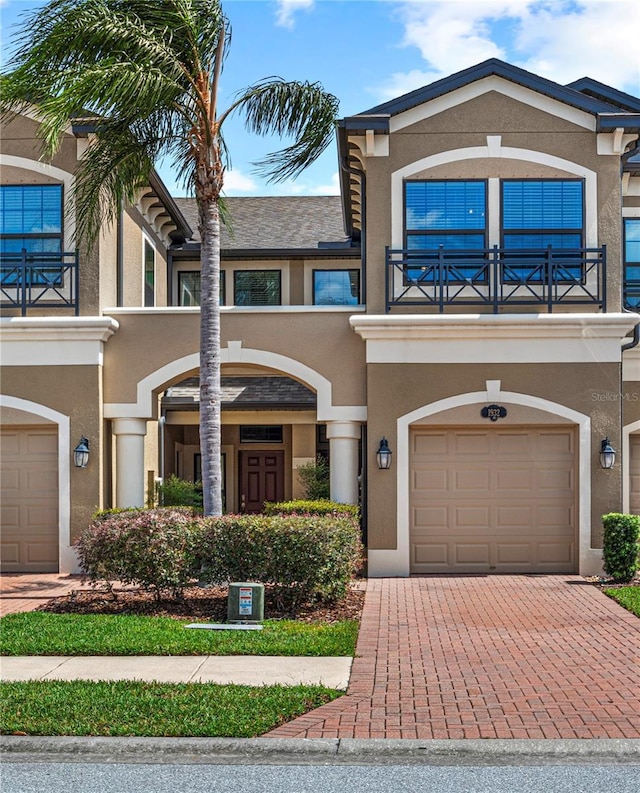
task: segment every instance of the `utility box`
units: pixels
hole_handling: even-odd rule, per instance
[[[257,583],[244,583],[236,582],[229,585],[227,620],[230,622],[262,622],[264,619],[264,585]]]

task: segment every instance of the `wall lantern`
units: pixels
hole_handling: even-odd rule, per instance
[[[616,452],[610,444],[609,437],[603,439],[601,443],[600,460],[601,467],[606,470],[612,469],[614,465],[616,456]]]
[[[387,438],[383,437],[380,442],[380,444],[376,454],[377,465],[380,470],[386,470],[390,469],[391,465],[392,453],[388,446]]]
[[[89,442],[86,437],[82,436],[79,443],[75,448],[73,453],[74,463],[77,468],[85,468],[88,462],[90,453],[89,446]]]

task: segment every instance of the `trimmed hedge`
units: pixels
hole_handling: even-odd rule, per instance
[[[306,500],[301,499],[285,502],[265,502],[264,509],[264,514],[269,515],[331,515],[344,514],[353,516],[355,518],[359,518],[359,508],[357,505],[341,503],[323,499],[311,500]]]
[[[640,529],[640,516],[620,513],[609,513],[602,517],[604,529],[603,546],[603,552],[604,570],[607,575],[612,577],[615,582],[624,583],[630,582],[638,571],[640,547],[639,543]]]
[[[281,594],[297,602],[313,599],[335,601],[344,597],[352,578],[359,569],[362,561],[362,549],[359,524],[351,515],[245,515],[203,519],[204,530],[201,547],[202,579],[211,583],[220,583],[232,581],[254,581],[277,586],[282,590]]]
[[[197,517],[191,508],[168,507],[145,510],[122,511],[100,517],[82,532],[75,544],[83,574],[93,583],[104,580],[111,590],[114,582],[137,585],[154,592],[158,601],[163,591],[168,590],[175,596],[179,596],[184,588],[194,576],[200,534]]]
[[[360,568],[362,557],[359,522],[354,515],[334,513],[323,515],[229,515],[218,518],[202,518],[191,509],[174,507],[120,512],[98,518],[80,536],[75,545],[83,572],[94,583],[104,580],[111,590],[116,581],[136,585],[154,592],[158,601],[165,590],[178,597],[185,586],[197,580],[206,584],[223,584],[233,581],[255,581],[274,586],[279,601],[301,602],[316,599],[335,602],[345,595],[352,577]]]

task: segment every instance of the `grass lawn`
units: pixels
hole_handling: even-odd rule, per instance
[[[292,656],[354,656],[359,623],[352,620],[331,624],[306,623],[289,620],[265,621],[263,631],[213,631],[197,629],[185,629],[184,625],[196,620],[179,620],[167,617],[149,617],[125,615],[54,614],[43,612],[9,614],[0,621],[1,655],[275,655]]]
[[[640,618],[640,586],[627,586],[629,587],[612,588],[604,589],[605,594],[615,600],[625,608]]]
[[[0,734],[96,736],[176,736],[255,737],[340,696],[341,692],[318,686],[273,686],[258,688],[234,685],[198,684],[165,684],[136,682],[39,681],[0,684]]]

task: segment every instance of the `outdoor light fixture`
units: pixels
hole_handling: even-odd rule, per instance
[[[601,467],[606,470],[612,469],[615,463],[616,453],[611,445],[608,437],[607,437],[601,441],[600,461]]]
[[[388,446],[387,438],[383,437],[380,442],[380,444],[376,454],[377,465],[380,470],[388,470],[391,466],[392,453]]]
[[[79,443],[75,448],[73,454],[75,466],[79,468],[86,468],[89,458],[89,442],[86,437],[82,436]]]

